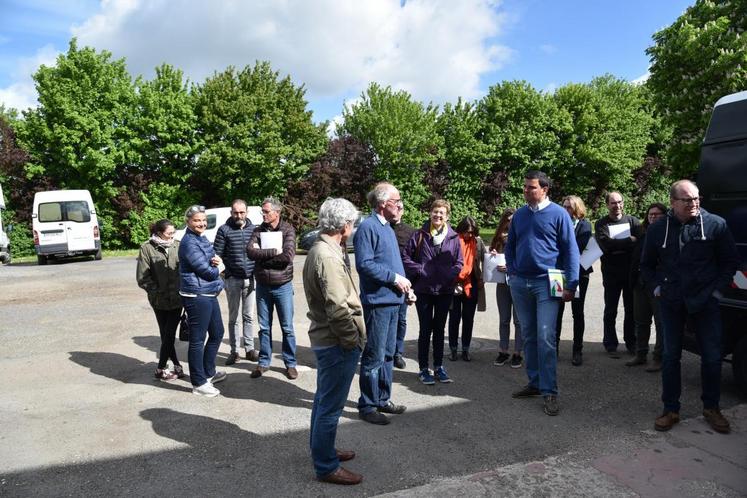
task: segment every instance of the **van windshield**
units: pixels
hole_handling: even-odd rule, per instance
[[[70,221],[83,223],[91,221],[90,211],[86,201],[62,201],[58,202],[43,203],[39,205],[39,222],[53,222]]]

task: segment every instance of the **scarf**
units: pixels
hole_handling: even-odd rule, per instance
[[[172,237],[172,239],[167,241],[162,239],[155,234],[153,234],[150,239],[151,243],[152,242],[159,247],[166,249],[170,248],[173,244],[174,240]]]
[[[460,234],[459,239],[462,251],[463,259],[463,266],[457,278],[457,280],[463,284],[464,293],[468,298],[471,297],[472,280],[471,276],[473,268],[476,251],[476,240],[473,236],[469,242],[465,241],[462,234]]]
[[[446,224],[444,224],[439,231],[432,227],[432,225],[429,225],[429,232],[432,237],[434,247],[435,246],[440,246],[444,240],[447,233]]]

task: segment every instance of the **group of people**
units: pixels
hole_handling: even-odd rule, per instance
[[[607,195],[608,215],[597,222],[594,237],[581,198],[566,196],[560,206],[549,200],[550,179],[540,171],[528,171],[524,181],[525,206],[504,211],[489,247],[482,242],[476,220],[465,216],[454,229],[450,226],[451,205],[441,198],[432,203],[428,219],[418,230],[402,222],[403,204],[398,188],[386,182],[377,183],[366,197],[372,213],[361,223],[353,240],[358,283],[353,279],[345,247],[359,213],[345,198],[327,199],[318,210],[321,234],[308,253],[303,270],[303,283],[310,322],[309,337],[317,368],[317,385],[311,417],[310,446],[317,479],[330,483],[358,484],[363,477],[339,465],[355,457],[354,451],[336,449],[336,428],[357,368],[361,393],[357,404],[360,420],[384,426],[407,408],[392,401],[393,368],[405,368],[404,346],[407,306],[415,305],[418,317],[418,377],[424,385],[453,382],[444,365],[444,337],[448,321],[449,360],[471,361],[470,346],[476,310],[485,310],[484,261],[493,256],[499,260],[496,270],[502,274],[495,288],[500,317],[498,365],[525,366],[528,383],[511,395],[516,398],[542,396],[545,414],[559,414],[556,367],[564,303],[570,302],[573,315],[573,365],[581,366],[585,323],[583,309],[592,266],[582,264],[581,255],[593,239],[600,249],[605,303],[603,344],[611,358],[619,358],[615,320],[621,294],[625,311],[623,340],[632,356],[628,366],[647,364],[651,319],[656,321],[657,336],[651,371],[662,369],[664,413],[654,421],[656,430],[667,430],[679,421],[681,339],[686,318],[692,320],[701,347],[704,415],[715,431],[729,432],[729,423],[719,411],[721,357],[717,294],[720,287],[729,283],[738,263],[734,241],[723,219],[700,208],[697,186],[686,180],[673,183],[670,193],[671,209],[652,203],[643,222],[623,213],[623,197],[615,191]],[[184,376],[172,344],[183,304],[190,324],[189,373],[194,393],[213,397],[219,393],[213,385],[227,377],[215,368],[215,356],[224,332],[217,297],[224,284],[229,304],[230,353],[227,364],[239,361],[242,336],[247,360],[259,361],[251,377],[258,378],[270,367],[272,311],[276,305],[283,335],[282,355],[288,379],[297,379],[291,278],[295,244],[294,229],[280,217],[282,206],[270,197],[262,203],[263,223],[255,228],[246,219],[246,202],[238,200],[232,203],[231,219],[219,229],[214,245],[201,236],[206,226],[203,206],[193,206],[186,212],[187,230],[180,244],[173,240],[173,224],[164,219],[156,223],[138,258],[138,284],[147,291],[161,331],[162,345],[156,377],[165,381]],[[255,291],[261,350],[253,350],[251,302]],[[563,271],[562,292],[556,293],[548,276],[556,270]],[[515,328],[514,352],[509,354],[511,318]],[[237,317],[241,301],[244,329],[240,338]],[[166,369],[169,358],[175,370]]]

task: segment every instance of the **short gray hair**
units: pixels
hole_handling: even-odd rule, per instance
[[[272,210],[274,211],[281,212],[283,207],[283,205],[275,198],[271,196],[267,197],[263,200],[261,205],[270,204]]]
[[[381,182],[376,184],[373,188],[367,195],[367,200],[371,208],[375,210],[380,204],[385,202],[389,199],[394,186],[387,182]]]
[[[329,198],[324,201],[319,210],[318,221],[318,225],[322,232],[328,234],[334,234],[342,232],[347,222],[354,223],[358,216],[358,210],[351,202],[343,198]]]
[[[191,219],[195,214],[200,213],[205,213],[206,210],[204,206],[200,205],[191,205],[185,212],[185,221],[187,221]]]

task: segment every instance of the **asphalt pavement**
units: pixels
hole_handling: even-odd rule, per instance
[[[314,356],[309,347],[306,308],[300,273],[304,256],[298,256],[295,271],[295,319],[300,377],[294,381],[286,379],[278,353],[273,359],[272,370],[259,379],[248,378],[255,364],[244,360],[226,369],[229,378],[218,386],[223,393],[212,400],[192,395],[188,381],[158,382],[153,375],[159,342],[156,323],[144,293],[135,284],[135,258],[73,261],[41,267],[31,264],[0,268],[0,369],[7,374],[0,385],[0,496],[261,496],[432,496],[747,496],[747,406],[733,383],[729,366],[725,364],[721,406],[732,423],[732,435],[714,434],[701,418],[699,358],[683,352],[682,423],[666,434],[653,431],[653,420],[660,412],[660,376],[606,357],[601,342],[603,298],[600,271],[593,273],[586,304],[587,327],[583,367],[570,366],[571,313],[565,314],[558,372],[561,413],[556,418],[543,414],[541,398],[513,400],[509,393],[527,383],[524,370],[492,365],[497,352],[498,317],[490,283],[487,312],[477,314],[471,362],[444,362],[455,383],[424,386],[417,380],[417,315],[410,308],[406,370],[396,371],[393,400],[409,407],[388,426],[374,426],[358,420],[355,405],[359,392],[356,375],[338,430],[338,447],[354,449],[358,456],[345,467],[365,475],[362,485],[350,488],[315,482],[308,447],[308,426],[315,386]],[[225,338],[217,359],[221,366],[229,351]],[[178,354],[186,365],[186,343],[177,344]],[[274,322],[275,353],[279,352],[280,331]]]

